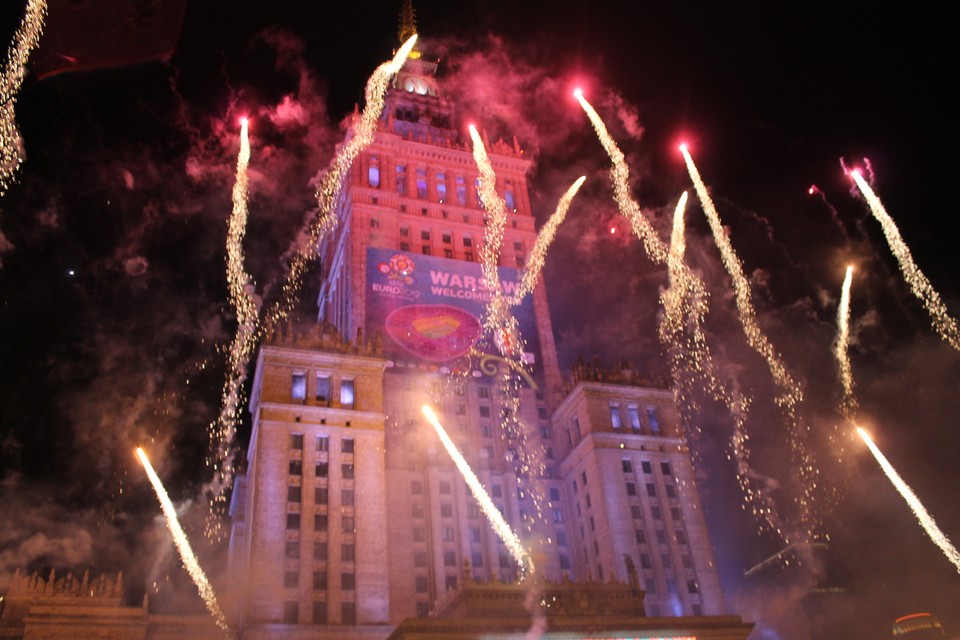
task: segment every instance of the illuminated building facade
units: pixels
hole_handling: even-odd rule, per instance
[[[323,273],[317,326],[299,333],[294,329],[261,349],[250,403],[254,422],[246,474],[238,478],[232,508],[231,567],[241,597],[234,616],[245,637],[273,637],[322,624],[327,637],[385,637],[405,620],[437,615],[444,600],[468,583],[503,584],[517,580],[518,567],[484,518],[456,468],[419,411],[430,404],[510,525],[526,539],[546,541],[533,551],[539,573],[553,584],[618,582],[633,589],[637,617],[648,616],[720,616],[726,612],[689,455],[680,432],[671,392],[628,369],[609,373],[581,366],[566,383],[560,374],[544,284],[516,309],[532,374],[520,389],[501,387],[495,350],[480,344],[468,370],[453,370],[477,338],[486,294],[477,263],[486,217],[477,195],[477,168],[459,130],[455,106],[442,96],[433,64],[415,53],[394,82],[374,141],[356,160],[338,207],[339,224],[321,249]],[[530,164],[516,140],[485,142],[508,213],[499,271],[505,288],[515,285],[536,237],[526,177]],[[520,441],[500,426],[511,407],[511,394],[519,394],[519,417],[525,429],[527,450],[543,451],[534,468],[518,464]]]

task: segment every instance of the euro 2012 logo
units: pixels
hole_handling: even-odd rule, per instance
[[[411,275],[414,270],[414,263],[409,257],[401,254],[396,254],[387,262],[382,262],[377,265],[378,271],[387,276],[388,280],[398,280],[408,285],[412,285],[415,281]]]

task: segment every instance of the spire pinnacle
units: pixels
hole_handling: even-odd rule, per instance
[[[398,35],[400,44],[404,43],[413,35],[417,33],[416,18],[416,14],[412,4],[412,0],[404,0],[399,15],[399,26]]]

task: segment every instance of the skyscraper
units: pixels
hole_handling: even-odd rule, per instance
[[[407,617],[427,617],[440,597],[459,586],[467,570],[476,581],[507,582],[518,579],[518,567],[483,516],[460,474],[419,412],[421,404],[431,404],[506,520],[533,546],[538,571],[550,581],[620,581],[645,592],[647,616],[721,615],[725,608],[691,464],[667,383],[649,381],[627,366],[611,371],[580,365],[566,382],[560,374],[546,292],[542,282],[516,310],[530,374],[520,386],[503,386],[498,371],[504,364],[481,336],[482,311],[489,296],[477,261],[486,217],[477,195],[478,173],[454,105],[444,97],[436,63],[415,52],[393,82],[374,142],[357,158],[338,205],[336,230],[324,241],[317,325],[276,336],[261,349],[251,396],[253,423],[246,474],[238,478],[232,508],[231,567],[244,595],[236,611],[246,637],[276,637],[283,625],[325,625],[350,637],[381,637]],[[506,293],[514,291],[536,236],[526,177],[531,165],[517,141],[485,141],[508,213],[499,276]],[[517,417],[522,433],[502,426]]]

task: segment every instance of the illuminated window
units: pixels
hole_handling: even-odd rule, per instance
[[[640,417],[638,411],[638,407],[635,405],[628,405],[628,415],[632,429],[639,431],[641,427]]]
[[[462,176],[456,176],[455,180],[456,182],[457,203],[461,206],[466,206],[466,193],[464,177]]]
[[[640,558],[641,560],[641,567],[644,569],[651,569],[652,567],[651,558],[649,554],[641,554]],[[652,589],[648,588],[647,591],[653,591]]]
[[[509,211],[516,211],[516,204],[514,195],[513,190],[507,189],[504,194],[505,201],[506,207]]]
[[[620,413],[619,403],[610,403],[609,405],[611,424],[614,429],[622,429],[622,423]]]
[[[341,381],[340,388],[340,403],[342,407],[349,408],[353,408],[355,401],[355,389],[353,380],[346,379]]]
[[[424,200],[427,196],[427,186],[426,173],[425,169],[416,169],[416,179],[417,197]]]
[[[305,373],[295,372],[292,375],[292,383],[291,396],[293,400],[303,401],[306,397],[306,377]]]
[[[397,193],[402,196],[407,196],[407,180],[406,165],[397,165]]]
[[[447,190],[445,180],[445,173],[436,173],[436,185],[438,196],[438,200],[440,203],[444,203],[446,199],[446,192]]]
[[[371,165],[368,169],[368,182],[369,186],[375,188],[379,188],[380,184],[380,171],[379,166],[375,164],[371,164]]]
[[[656,434],[660,432],[660,426],[657,414],[656,408],[649,405],[646,409],[648,420],[652,432]]]
[[[319,405],[329,406],[331,397],[331,379],[329,374],[317,374],[316,381],[316,400]]]

